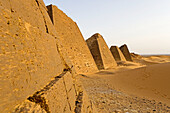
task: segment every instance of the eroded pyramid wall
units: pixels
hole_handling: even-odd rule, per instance
[[[127,61],[133,61],[128,48],[126,44],[125,44],[121,46],[120,49],[124,55]]]
[[[88,39],[86,41],[88,46],[95,61],[98,68],[99,69],[104,69],[113,68],[117,66],[116,62],[105,41],[101,35],[97,33],[95,34]]]
[[[94,72],[98,71],[97,67],[90,52],[84,39],[76,23],[70,18],[62,11],[55,6],[51,5],[46,7],[48,8],[48,12],[55,27],[57,33],[62,42],[63,46],[63,51],[65,51],[69,57],[73,65],[74,66],[77,73],[87,73]]]
[[[47,10],[42,0],[4,0],[0,0],[0,64],[0,100],[0,112],[3,113],[13,112],[16,113],[24,112],[47,113],[55,113],[83,111],[88,111],[94,112],[95,109],[85,94],[85,93],[80,84],[75,77],[75,73],[74,68],[65,54],[61,51],[62,45],[58,37],[54,27],[48,15]]]
[[[123,54],[120,49],[116,46],[111,46],[110,49],[111,52],[116,61],[126,61],[126,60]]]

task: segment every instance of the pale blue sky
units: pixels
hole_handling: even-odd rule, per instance
[[[53,4],[57,6],[62,10],[78,24],[81,31],[85,39],[89,38],[89,37],[95,33],[99,33],[103,36],[109,47],[112,45],[120,46],[125,43],[128,45],[131,52],[135,52],[141,54],[170,54],[170,0],[44,0],[46,5]]]

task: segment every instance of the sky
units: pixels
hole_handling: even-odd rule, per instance
[[[140,54],[170,54],[170,0],[44,0],[45,4],[47,5],[51,4],[55,5],[62,10],[77,23],[85,39],[87,39],[91,36],[96,33],[100,33],[102,35],[109,47],[113,45],[119,47],[124,44],[128,45],[130,51]]]

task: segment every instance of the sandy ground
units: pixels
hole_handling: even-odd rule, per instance
[[[94,74],[84,75],[80,75],[80,77],[79,77],[83,84],[86,90],[89,95],[89,98],[93,101],[96,106],[96,107],[100,113],[119,113],[117,112],[124,113],[170,113],[170,63],[166,63],[170,61],[170,57],[160,56],[153,57],[145,57],[138,59],[134,62],[119,62],[119,67],[115,68],[116,69],[103,70],[99,72]],[[146,66],[146,62],[148,63]]]
[[[134,58],[134,62],[139,63],[143,65],[151,65],[155,64],[164,63],[170,62],[170,56],[160,55],[157,55],[153,56],[146,56],[144,57],[140,56],[136,56],[138,57]]]

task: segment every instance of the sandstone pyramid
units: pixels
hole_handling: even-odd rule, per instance
[[[133,61],[127,46],[126,44],[125,44],[121,46],[120,49],[124,55],[127,61]]]
[[[116,46],[111,46],[110,50],[112,54],[116,61],[126,61],[126,60],[123,54],[120,49]]]
[[[89,100],[85,92],[81,87],[81,84],[77,80],[75,75],[74,66],[70,63],[69,59],[62,50],[62,43],[58,37],[55,28],[52,23],[49,16],[45,5],[42,0],[0,0],[0,48],[0,90],[0,113],[7,113],[12,112],[17,113],[21,112],[50,113],[79,112],[95,112],[94,106],[92,104]]]
[[[89,48],[98,68],[98,69],[102,69],[113,68],[118,65],[116,63],[116,62],[105,41],[102,36],[98,33],[95,34],[88,39],[86,41]]]
[[[51,18],[52,21],[55,27],[57,34],[61,40],[63,45],[62,45],[65,52],[70,59],[73,65],[74,66],[77,73],[86,73],[98,71],[97,67],[92,56],[84,39],[76,23],[70,18],[62,11],[55,6],[51,5],[49,5],[48,7],[47,5],[48,11],[48,13]]]

